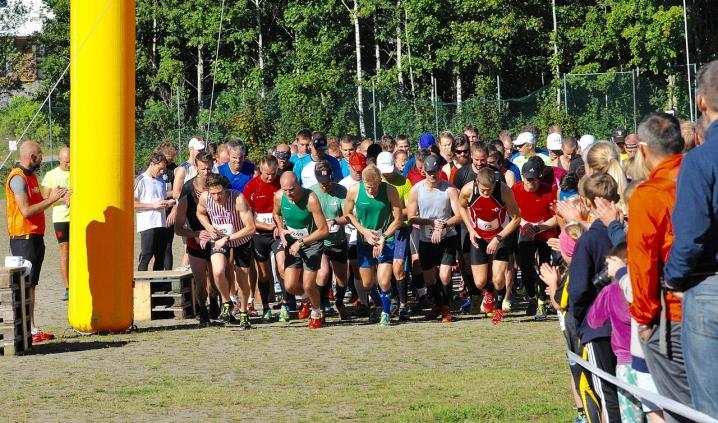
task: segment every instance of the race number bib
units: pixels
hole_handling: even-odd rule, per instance
[[[477,218],[475,223],[477,228],[481,230],[488,231],[494,230],[498,228],[499,224],[498,219],[494,219],[494,220],[490,222],[482,220]]]
[[[214,226],[221,234],[229,236],[233,233],[233,225],[231,224],[215,224]]]
[[[310,234],[307,228],[296,229],[296,228],[287,227],[290,236],[295,239],[301,239],[306,237]]]
[[[272,213],[257,213],[255,216],[255,220],[261,223],[268,224],[274,224],[273,215]]]
[[[434,228],[433,225],[424,225],[423,227],[424,235],[427,239],[431,239],[432,236],[434,232]],[[446,228],[445,228],[441,230],[441,235],[442,239],[445,237],[446,233]]]
[[[341,228],[340,225],[336,224],[333,224],[329,229],[329,233],[335,233],[339,232],[340,228]]]

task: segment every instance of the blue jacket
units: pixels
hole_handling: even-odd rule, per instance
[[[600,220],[596,220],[584,234],[577,241],[569,270],[568,292],[569,296],[569,305],[568,312],[573,315],[577,323],[579,337],[582,344],[601,337],[610,337],[611,327],[608,322],[601,327],[596,329],[590,327],[585,319],[589,309],[599,293],[592,282],[593,277],[605,267],[605,258],[612,247],[607,228]]]
[[[675,207],[671,219],[674,236],[674,240],[664,272],[664,285],[671,289],[683,290],[690,287],[687,279],[692,273],[704,271],[718,271],[718,207],[718,119],[707,128],[704,143],[688,152],[683,159],[679,174],[676,191]]]

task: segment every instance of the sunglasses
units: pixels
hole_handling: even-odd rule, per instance
[[[455,150],[454,149],[454,153],[459,154],[468,154],[469,150],[470,149],[463,149],[457,150],[459,149]]]
[[[625,144],[625,148],[628,149],[632,149],[630,150],[638,148],[638,144]]]
[[[286,160],[290,158],[290,153],[288,152],[282,152],[277,151],[275,154],[276,158],[280,160]]]

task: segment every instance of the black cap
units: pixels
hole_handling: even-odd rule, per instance
[[[440,169],[440,165],[439,160],[437,156],[432,154],[433,155],[430,155],[425,159],[423,168],[424,172],[438,172]]]
[[[521,172],[523,178],[528,179],[538,179],[541,174],[541,169],[536,163],[532,162],[528,162],[523,165]]]
[[[318,182],[321,183],[327,183],[331,181],[332,179],[332,175],[331,170],[325,169],[316,169],[315,167],[315,176]]]
[[[617,128],[612,131],[611,137],[611,141],[615,143],[625,143],[625,139],[627,134],[627,130],[623,128]]]
[[[323,137],[321,138],[313,138],[312,141],[314,148],[318,150],[326,150],[327,148],[327,139]]]

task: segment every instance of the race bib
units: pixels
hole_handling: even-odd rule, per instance
[[[490,222],[482,220],[477,218],[475,223],[477,228],[481,230],[488,231],[494,230],[498,228],[499,224],[498,219],[494,219],[494,220]]]
[[[340,229],[340,225],[337,224],[333,224],[329,229],[329,233],[337,233]]]
[[[215,224],[214,227],[221,233],[228,236],[232,234],[233,232],[233,225],[231,224]]]
[[[424,225],[423,228],[425,237],[429,239],[433,236],[434,229],[433,225]],[[441,230],[441,237],[444,238],[446,234],[446,228],[445,228]]]
[[[290,236],[295,239],[301,239],[306,237],[310,234],[307,228],[296,229],[296,228],[287,227]]]
[[[274,224],[273,215],[272,213],[259,213],[255,214],[255,220],[258,222],[266,224]]]

